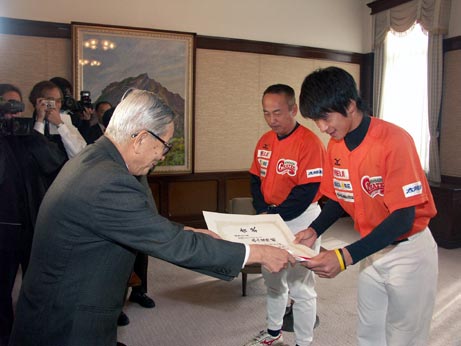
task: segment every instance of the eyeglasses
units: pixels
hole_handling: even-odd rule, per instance
[[[172,144],[165,141],[153,132],[148,130],[144,130],[147,132],[162,143],[164,146],[162,154],[163,156],[167,155],[170,150],[171,150],[173,146]],[[133,138],[135,137],[140,133],[137,133],[130,136]]]

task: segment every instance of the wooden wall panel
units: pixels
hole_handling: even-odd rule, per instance
[[[226,207],[226,211],[228,211],[228,203],[232,198],[239,197],[251,197],[250,182],[249,175],[248,173],[248,177],[244,178],[230,179],[225,180],[225,195]]]
[[[218,182],[215,180],[208,180],[204,181],[176,182],[170,182],[168,185],[168,216],[173,218],[178,217],[192,216],[201,214],[203,210],[210,211],[218,211]]]
[[[157,209],[160,210],[161,210],[162,205],[160,199],[160,184],[155,182],[150,182],[149,185],[156,204]]]

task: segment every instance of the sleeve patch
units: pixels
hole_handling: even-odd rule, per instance
[[[307,178],[319,177],[323,176],[323,172],[322,168],[314,168],[316,169],[306,170],[306,172]]]
[[[405,198],[407,198],[422,194],[422,189],[423,191],[422,185],[420,181],[403,186],[402,188],[404,193]]]

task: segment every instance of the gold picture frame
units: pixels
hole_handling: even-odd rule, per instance
[[[72,23],[73,64],[74,70],[74,96],[78,99],[82,90],[90,91],[93,103],[100,101],[109,101],[113,106],[117,105],[125,91],[131,87],[148,90],[157,94],[176,113],[175,134],[172,140],[173,149],[155,169],[155,174],[168,174],[193,173],[193,103],[195,55],[195,34],[156,30],[81,23]]]

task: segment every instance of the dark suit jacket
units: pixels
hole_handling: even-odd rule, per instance
[[[98,123],[94,125],[90,126],[88,121],[82,121],[78,128],[78,129],[82,136],[88,144],[92,144],[93,143],[103,135],[103,131],[100,124]]]
[[[245,249],[244,245],[213,239],[206,235],[183,230],[183,226],[173,223],[159,215],[151,205],[151,194],[128,170],[118,150],[105,136],[89,146],[79,155],[66,164],[48,191],[40,208],[29,268],[22,285],[10,346],[116,346],[117,319],[122,307],[126,285],[133,267],[136,250],[184,267],[222,279],[229,280],[238,275],[244,261]]]

